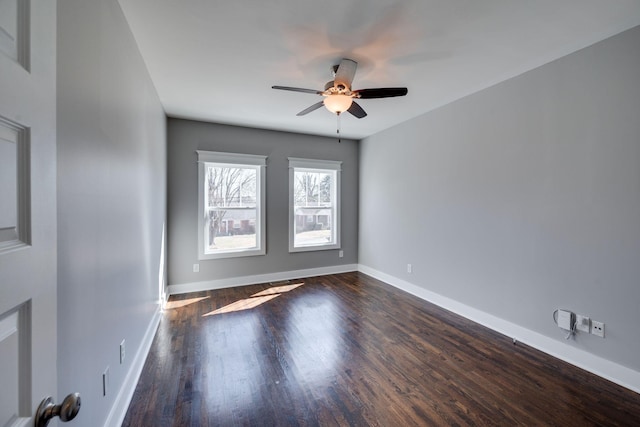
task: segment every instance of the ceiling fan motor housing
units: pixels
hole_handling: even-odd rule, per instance
[[[330,81],[325,84],[323,96],[327,96],[335,94],[341,94],[349,96],[353,96],[351,90],[343,84],[336,84],[335,81]]]

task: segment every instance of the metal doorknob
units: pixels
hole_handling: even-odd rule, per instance
[[[35,416],[35,427],[46,427],[51,419],[56,416],[60,417],[61,421],[66,422],[75,418],[81,407],[81,399],[79,393],[73,393],[66,396],[61,405],[55,405],[52,397],[47,397],[40,403]]]

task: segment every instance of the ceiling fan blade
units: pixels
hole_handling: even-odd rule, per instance
[[[367,99],[382,98],[403,96],[407,95],[408,91],[407,88],[401,87],[394,88],[382,88],[364,89],[353,91],[359,99]]]
[[[352,102],[351,106],[350,107],[347,111],[359,119],[363,118],[367,116],[367,113],[363,110],[361,106],[355,102]]]
[[[321,102],[316,103],[309,107],[304,110],[303,110],[298,113],[297,112],[297,116],[302,116],[307,114],[323,106],[323,101],[319,101]]]
[[[323,92],[321,91],[310,89],[292,87],[284,86],[272,86],[272,89],[284,90],[291,91],[307,93],[316,94],[322,94]]]
[[[334,86],[342,85],[350,89],[354,78],[357,66],[357,62],[346,58],[341,61],[336,71],[336,74],[334,80]]]

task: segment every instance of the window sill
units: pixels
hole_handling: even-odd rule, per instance
[[[198,260],[226,259],[231,258],[235,258],[266,255],[266,251],[263,249],[256,250],[244,250],[228,252],[212,254],[199,253]]]
[[[320,251],[327,250],[338,250],[341,248],[339,244],[333,244],[329,245],[315,245],[305,246],[293,247],[289,247],[289,253],[302,252]]]

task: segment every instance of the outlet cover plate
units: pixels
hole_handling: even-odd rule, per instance
[[[604,338],[605,336],[605,324],[602,322],[596,321],[592,321],[591,324],[592,325],[591,329],[591,333],[594,335]]]

